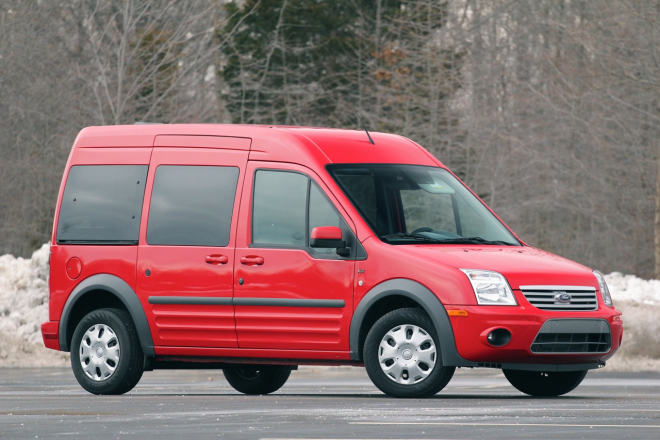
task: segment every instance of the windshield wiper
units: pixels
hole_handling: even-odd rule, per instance
[[[462,237],[443,239],[437,239],[418,233],[397,233],[381,236],[381,238],[387,239],[391,238],[400,239],[410,239],[427,241],[444,244],[473,244],[496,245],[517,246],[517,244],[499,240],[487,240],[481,237]]]
[[[455,238],[438,240],[437,241],[448,244],[475,244],[496,245],[517,246],[517,244],[499,240],[487,240],[481,237],[459,237]]]
[[[410,239],[427,241],[438,242],[445,242],[441,239],[437,239],[423,235],[419,233],[403,233],[399,232],[399,233],[390,234],[381,236],[380,238],[389,239],[389,238],[402,239]]]

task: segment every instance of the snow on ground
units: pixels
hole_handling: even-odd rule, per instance
[[[605,276],[615,306],[623,313],[624,333],[621,349],[607,363],[607,371],[660,371],[660,280],[645,280],[632,275],[625,275],[618,272],[614,272]]]
[[[623,301],[641,304],[654,305],[660,305],[660,280],[644,280],[633,275],[625,275],[619,272],[614,272],[604,277],[612,294],[614,301]]]
[[[31,259],[16,258],[11,255],[0,256],[0,366],[57,366],[66,365],[68,361],[68,354],[46,349],[43,345],[40,329],[41,323],[48,320],[48,289],[47,285],[49,246],[46,244],[34,252]]]
[[[49,246],[46,244],[32,254],[31,259],[16,258],[11,255],[0,256],[0,366],[62,366],[68,364],[68,354],[46,349],[43,345],[40,329],[41,323],[48,320],[48,290],[47,285]],[[625,331],[622,348],[608,363],[607,371],[615,370],[660,371],[660,280],[644,280],[634,276],[615,272],[605,276],[616,307],[622,311]]]

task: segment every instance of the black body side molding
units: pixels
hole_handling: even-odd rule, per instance
[[[130,314],[136,327],[144,355],[151,356],[155,355],[154,346],[146,315],[136,294],[130,286],[120,278],[113,275],[105,274],[99,274],[90,277],[82,281],[73,291],[69,296],[65,304],[59,323],[59,335],[60,349],[63,351],[71,351],[68,343],[67,326],[71,312],[77,301],[87,293],[94,290],[103,290],[109,292],[118,298],[124,305]]]
[[[323,308],[345,308],[345,300],[317,299],[300,299],[278,298],[240,298],[222,297],[220,298],[212,297],[150,296],[147,301],[151,304],[204,305],[223,305],[246,306],[296,307]]]

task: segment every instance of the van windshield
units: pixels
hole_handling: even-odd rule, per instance
[[[449,172],[441,168],[413,165],[381,164],[335,164],[327,166],[328,171],[374,232],[382,240],[391,244],[472,244],[521,246],[519,242],[483,204],[461,183]]]

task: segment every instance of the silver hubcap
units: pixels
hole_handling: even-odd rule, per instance
[[[423,328],[413,325],[400,325],[387,332],[381,341],[378,356],[381,369],[392,380],[401,384],[413,384],[425,380],[432,372],[436,362],[437,350],[432,338]]]
[[[83,336],[80,346],[80,360],[83,370],[88,377],[95,381],[103,381],[109,379],[115,371],[119,361],[120,355],[120,348],[117,336],[113,330],[108,326],[104,324],[98,324],[89,328]]]

